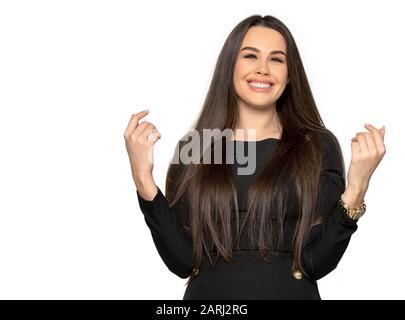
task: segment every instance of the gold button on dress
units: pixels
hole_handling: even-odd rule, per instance
[[[297,270],[298,271],[294,271],[293,274],[294,277],[299,280],[302,279],[302,273],[301,272]]]
[[[194,275],[195,276],[199,274],[199,268],[193,268],[193,271],[192,271]]]

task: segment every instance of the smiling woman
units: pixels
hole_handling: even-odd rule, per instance
[[[357,219],[340,203],[357,203],[362,194],[356,193],[360,184],[353,183],[359,176],[363,177],[376,166],[374,159],[352,164],[351,183],[346,187],[345,166],[338,139],[324,125],[312,95],[298,49],[291,33],[285,25],[275,17],[254,15],[240,22],[230,33],[220,53],[211,84],[200,115],[192,129],[202,137],[206,129],[232,130],[235,144],[255,143],[256,169],[252,174],[240,176],[237,163],[200,162],[196,164],[170,163],[166,179],[166,196],[154,183],[151,173],[152,169],[140,160],[134,160],[136,171],[137,192],[139,203],[159,254],[169,269],[181,278],[189,278],[183,299],[321,299],[316,282],[336,268],[348,245],[352,235],[357,229]],[[152,146],[141,139],[151,131],[144,126],[136,132],[137,150],[127,144],[129,152],[139,159]],[[255,141],[246,140],[246,134],[253,128],[257,134]],[[187,140],[184,136],[175,150],[182,150]],[[208,144],[208,151],[212,151],[219,138]],[[359,143],[365,148],[365,137],[359,136]],[[378,138],[379,151],[383,150],[382,138]],[[239,138],[237,129],[242,129],[245,135]],[[202,151],[200,160],[207,153]]]
[[[286,60],[286,43],[281,33],[273,29],[260,26],[254,26],[248,30],[243,40],[235,66],[234,79],[235,90],[238,97],[239,112],[243,113],[242,117],[247,114],[251,114],[250,110],[253,106],[259,111],[266,114],[267,120],[270,122],[262,126],[267,130],[277,131],[281,129],[275,127],[275,121],[277,117],[275,108],[276,102],[283,92],[288,82],[288,70]],[[254,118],[249,121],[255,121]]]

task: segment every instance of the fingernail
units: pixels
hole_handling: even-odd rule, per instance
[[[149,109],[146,109],[142,112],[149,112]]]

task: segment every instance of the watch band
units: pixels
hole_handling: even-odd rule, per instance
[[[342,200],[342,198],[339,199],[339,204],[340,206],[344,211],[347,216],[351,219],[355,221],[359,220],[360,217],[365,213],[366,209],[366,205],[363,200],[363,202],[361,206],[357,208],[352,208]]]

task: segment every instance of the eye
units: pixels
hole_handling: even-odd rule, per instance
[[[253,54],[249,54],[245,56],[243,57],[248,59],[251,58],[255,58],[257,57]],[[282,59],[278,58],[273,58],[270,60],[274,60],[280,63],[284,62],[283,61]]]
[[[256,56],[252,54],[249,54],[243,57],[248,58],[252,57],[256,58]]]

